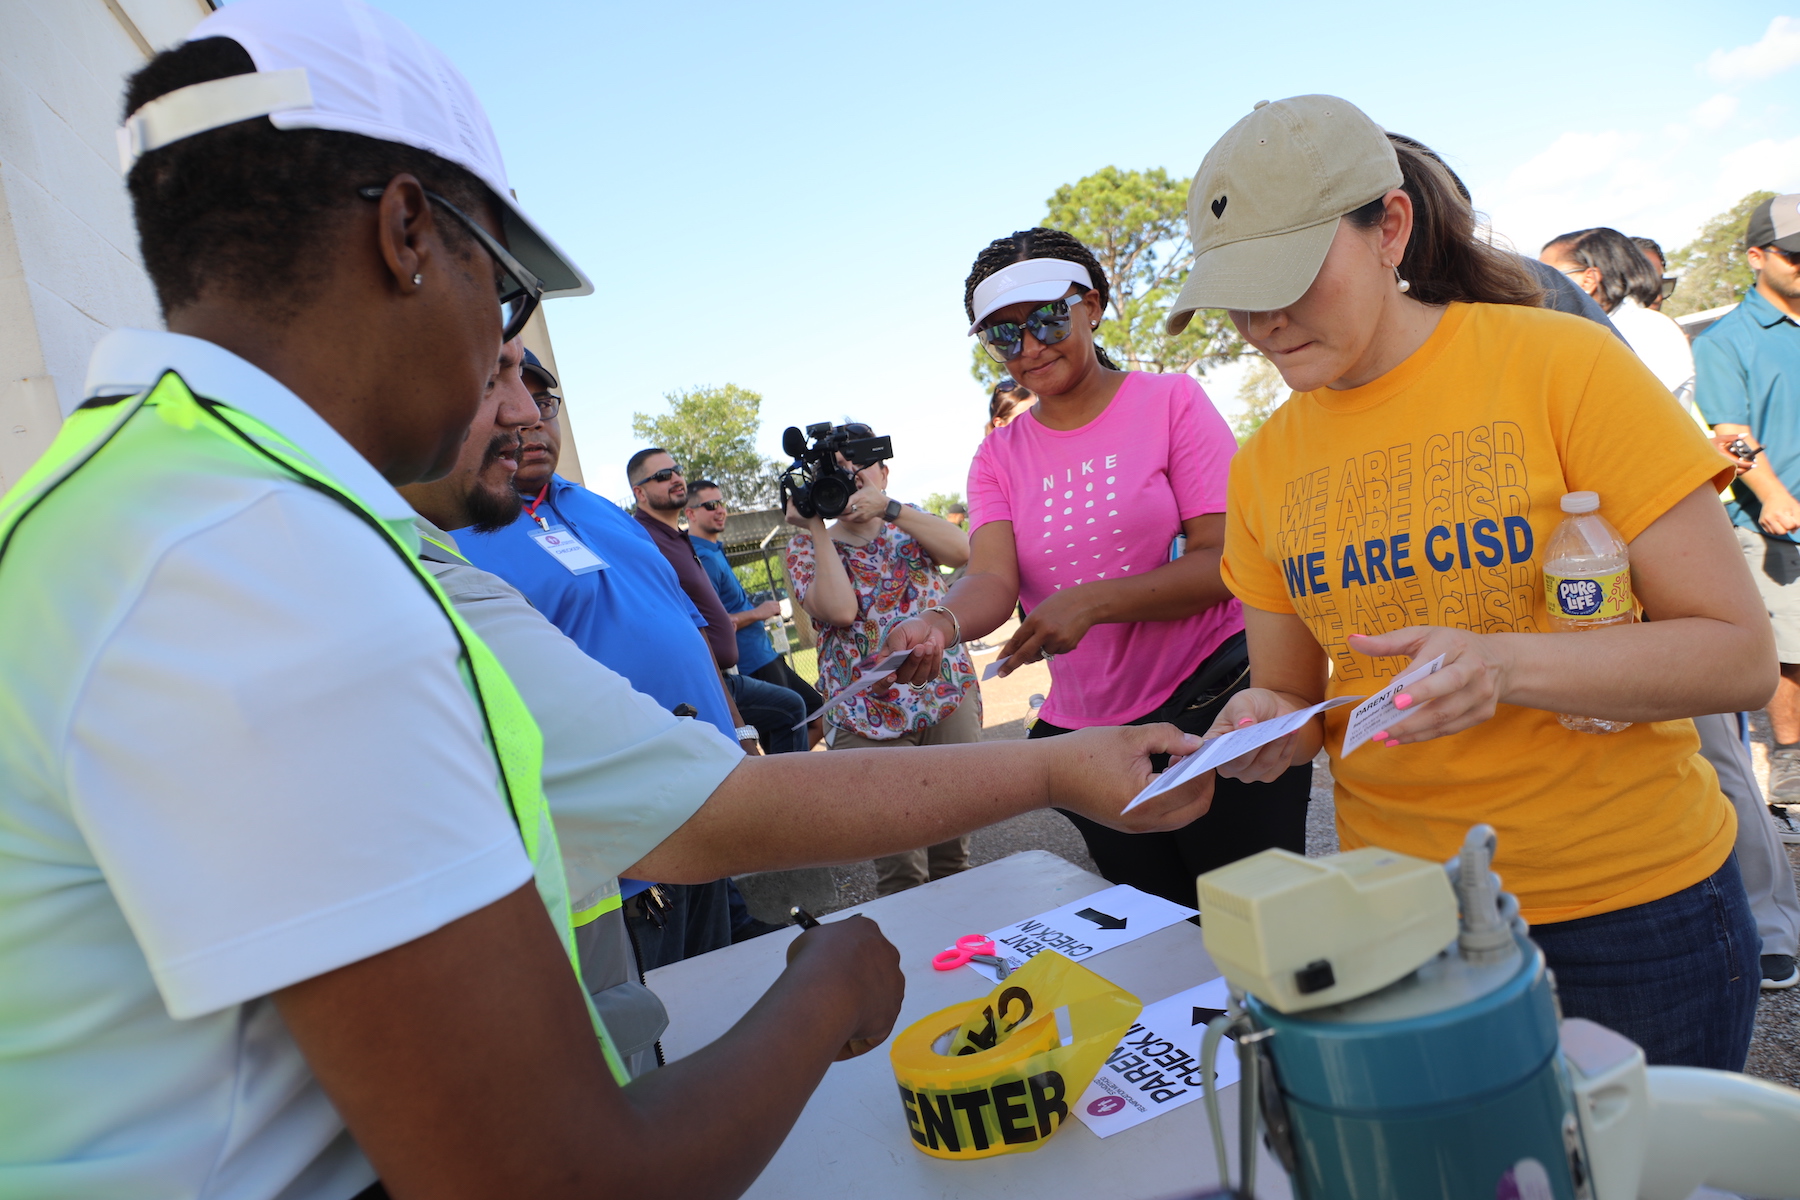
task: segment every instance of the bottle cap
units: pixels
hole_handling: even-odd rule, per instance
[[[1590,491],[1579,491],[1566,494],[1562,497],[1560,507],[1563,512],[1571,514],[1582,514],[1596,511],[1600,505],[1598,493]]]

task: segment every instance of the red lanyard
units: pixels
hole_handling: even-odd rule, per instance
[[[543,529],[548,530],[549,526],[547,520],[537,515],[537,510],[546,498],[550,484],[547,481],[536,497],[525,509],[527,515],[538,522]]]

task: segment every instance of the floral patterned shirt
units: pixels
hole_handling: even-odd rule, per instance
[[[856,622],[839,626],[815,620],[818,642],[819,689],[828,699],[856,679],[858,664],[878,652],[889,627],[942,601],[948,590],[935,561],[918,541],[892,524],[886,524],[873,541],[859,547],[832,540],[858,599]],[[968,697],[980,715],[980,693],[966,647],[946,651],[938,678],[925,688],[897,686],[891,699],[881,699],[866,690],[830,712],[832,724],[872,740],[885,740],[936,725]],[[791,538],[786,551],[786,568],[799,596],[809,592],[816,576],[814,538],[802,529]]]

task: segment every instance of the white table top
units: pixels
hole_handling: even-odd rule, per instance
[[[1103,1140],[1073,1118],[1038,1150],[971,1162],[939,1161],[914,1149],[884,1044],[870,1053],[832,1066],[787,1140],[747,1195],[762,1200],[872,1200],[895,1196],[1000,1200],[1174,1200],[1215,1187],[1218,1178],[1203,1102],[1196,1101]],[[951,1004],[986,994],[991,984],[971,970],[936,972],[929,959],[964,933],[987,932],[1109,887],[1105,880],[1045,851],[1031,851],[852,909],[876,921],[900,950],[908,991],[895,1030]],[[649,973],[649,985],[668,1006],[672,1022],[661,1043],[671,1062],[720,1037],[779,976],[793,932],[772,934]],[[1196,926],[1183,922],[1088,960],[1084,965],[1137,995],[1146,1005],[1217,976]],[[1288,1178],[1265,1150],[1260,1155],[1256,1192],[1268,1200],[1287,1200]],[[1237,1088],[1222,1092],[1226,1136],[1236,1163]]]

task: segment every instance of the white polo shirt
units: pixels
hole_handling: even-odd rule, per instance
[[[344,1200],[375,1178],[267,999],[271,992],[418,938],[531,882],[531,869],[498,786],[480,715],[459,673],[457,641],[439,607],[396,551],[341,504],[296,481],[204,475],[171,479],[83,512],[54,492],[18,529],[0,572],[0,912],[0,1196]],[[208,342],[161,332],[115,331],[94,352],[89,395],[129,393],[173,368],[195,393],[233,405],[283,433],[416,546],[410,507],[349,444],[293,393],[252,365]]]
[[[578,646],[503,579],[446,554],[441,547],[456,551],[454,538],[419,517],[418,528],[437,544],[424,546],[426,564],[460,614],[499,660],[538,723],[544,739],[543,786],[558,836],[574,908],[579,911],[692,816],[745,757],[742,748],[707,721],[677,717]]]

